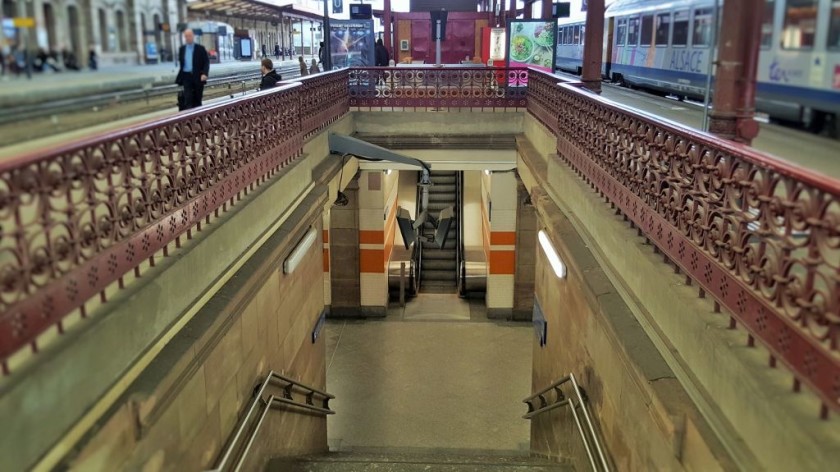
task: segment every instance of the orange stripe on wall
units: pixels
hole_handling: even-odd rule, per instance
[[[504,232],[496,231],[491,233],[490,240],[491,245],[516,245],[516,232]]]
[[[323,251],[323,272],[328,273],[330,270],[330,253],[328,248],[324,248]]]
[[[324,245],[329,243],[329,230],[326,230],[326,229],[322,231],[322,236]]]
[[[513,275],[515,272],[515,251],[491,251],[489,260],[490,262],[490,274],[499,275]]]
[[[385,273],[384,250],[380,249],[360,249],[360,273]]]
[[[360,230],[359,235],[359,240],[360,244],[384,244],[384,231],[380,230]]]

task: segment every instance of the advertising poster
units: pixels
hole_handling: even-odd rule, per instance
[[[501,61],[505,60],[505,38],[506,32],[505,28],[492,28],[490,32],[490,45],[489,60],[494,61]]]
[[[508,24],[508,66],[513,67],[530,67],[548,72],[552,72],[554,68],[555,53],[556,21],[534,20],[511,20]]]
[[[356,67],[373,67],[375,63],[374,58],[374,43],[373,20],[331,20],[330,25],[331,34],[330,45],[331,57],[333,68]]]

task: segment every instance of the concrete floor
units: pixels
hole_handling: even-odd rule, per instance
[[[338,413],[328,419],[328,434],[331,450],[351,450],[355,448],[391,448],[464,450],[525,451],[529,449],[530,424],[520,417],[527,411],[521,400],[530,392],[533,336],[530,323],[499,323],[486,320],[482,301],[464,301],[453,295],[422,295],[409,302],[405,309],[393,308],[385,320],[351,321],[335,321],[327,323],[327,390],[337,397],[331,404]]]

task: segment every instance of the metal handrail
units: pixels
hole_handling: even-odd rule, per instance
[[[464,217],[463,213],[464,205],[464,175],[463,171],[458,171],[456,182],[456,209],[458,216],[458,236],[456,262],[456,282],[460,296],[466,294],[466,267],[464,263],[465,256],[464,241]]]
[[[226,470],[238,472],[241,468],[260,430],[268,411],[274,406],[279,407],[286,405],[311,411],[318,414],[325,415],[336,414],[329,407],[329,400],[334,399],[333,395],[311,387],[272,371],[271,370],[256,392],[246,415],[241,419],[235,432],[214,468],[209,472],[220,472]],[[242,452],[231,467],[227,468],[229,460],[231,460],[250,419],[261,403],[264,407],[255,427],[247,437],[247,441]],[[284,382],[282,396],[270,395],[267,399],[262,398],[269,385],[275,384],[279,381]],[[295,401],[292,397],[295,387],[306,392],[305,402]],[[317,407],[314,403],[316,396],[322,397],[322,405]]]
[[[568,406],[575,422],[593,471],[610,471],[610,467],[598,438],[579,386],[574,375],[570,373],[542,390],[535,393],[523,400],[528,406],[528,413],[523,415],[523,419],[531,419],[540,414],[550,410],[564,406]],[[573,396],[567,398],[559,387],[569,382],[573,390]],[[548,402],[545,394],[553,390],[557,394],[553,403]],[[580,420],[577,410],[579,407],[582,412],[585,421],[586,431]],[[533,401],[539,399],[539,408],[535,408]],[[597,462],[593,450],[593,446],[597,455]]]

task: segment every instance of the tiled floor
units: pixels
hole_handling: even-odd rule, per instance
[[[410,302],[404,310],[397,307],[383,320],[329,322],[327,326],[327,390],[337,396],[331,404],[338,413],[329,418],[328,431],[331,448],[344,450],[356,447],[521,450],[528,450],[529,423],[520,417],[526,410],[521,400],[529,393],[531,382],[532,333],[530,324],[490,322],[485,318],[482,301],[465,301],[451,295],[424,295]]]

